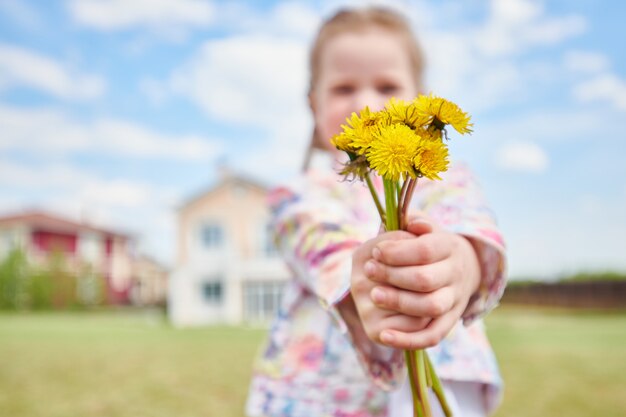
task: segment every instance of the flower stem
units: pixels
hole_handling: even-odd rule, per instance
[[[406,192],[404,196],[402,208],[402,213],[401,217],[403,218],[406,223],[406,219],[408,215],[408,209],[410,205],[411,200],[416,187],[417,181],[417,179],[409,179],[408,181],[409,183]]]
[[[368,171],[365,175],[365,179],[369,190],[372,196],[377,209],[381,219],[381,222],[385,223],[385,213],[380,201],[378,194],[371,180],[371,178]]]
[[[430,359],[426,353],[425,356],[427,371],[430,375],[432,382],[432,388],[436,395],[439,401],[443,411],[446,417],[452,417],[452,412],[448,404],[440,381],[437,375]]]
[[[399,228],[397,208],[396,192],[396,181],[385,179],[383,179],[385,199],[386,219],[386,231],[398,230]]]
[[[423,409],[424,413],[424,417],[432,417],[428,396],[428,390],[426,378],[426,370],[425,353],[423,349],[415,350],[417,370],[417,379],[420,396],[422,400]]]
[[[405,357],[408,373],[412,394],[414,417],[424,417],[422,409],[422,404],[420,400],[420,397],[417,380],[417,371],[416,367],[414,351],[410,350],[404,350]]]
[[[405,230],[407,222],[406,218],[406,214],[405,205],[407,201],[406,199],[408,186],[410,180],[406,179],[403,183],[401,190],[399,194],[398,203],[398,207],[399,225],[401,230]]]

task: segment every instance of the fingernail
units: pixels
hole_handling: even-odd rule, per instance
[[[364,266],[364,270],[367,276],[369,276],[373,275],[375,271],[375,267],[374,262],[370,261],[367,261]]]
[[[372,299],[375,303],[379,304],[383,304],[386,300],[386,296],[385,291],[378,287],[376,287],[372,290],[371,295]]]
[[[381,256],[382,255],[380,250],[378,247],[374,247],[372,251],[372,257],[377,260],[380,260]]]
[[[414,225],[422,224],[426,225],[430,225],[430,222],[425,219],[421,218],[417,218],[419,219],[414,219],[409,221],[409,225],[413,226]]]
[[[382,331],[380,335],[380,338],[383,343],[393,343],[395,339],[394,335],[391,333],[386,331]]]

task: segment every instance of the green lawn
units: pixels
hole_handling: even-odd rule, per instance
[[[0,314],[0,415],[15,417],[147,417],[156,416],[179,417],[242,417],[252,359],[265,331],[257,329],[220,327],[178,330],[168,326],[157,313],[91,312],[84,313]],[[604,314],[526,310],[500,307],[488,318],[488,330],[499,358],[507,386],[504,404],[496,416],[626,416],[626,314]]]
[[[515,416],[564,416],[571,417],[594,416],[626,416],[626,312],[608,314],[573,311],[518,309],[500,307],[487,319],[488,331],[497,354],[506,385],[503,407],[496,413],[496,417]]]

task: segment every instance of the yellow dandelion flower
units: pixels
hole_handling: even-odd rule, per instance
[[[447,170],[449,162],[448,157],[448,147],[443,141],[421,140],[416,153],[413,159],[414,167],[422,176],[431,179],[441,180],[438,174]]]
[[[470,117],[467,113],[462,111],[456,104],[443,98],[432,95],[427,96],[421,95],[414,100],[414,104],[420,113],[427,116],[431,119],[430,123],[441,131],[446,125],[450,125],[461,134],[471,133],[473,124],[470,121]]]
[[[431,118],[429,115],[422,113],[413,102],[407,102],[403,100],[399,100],[392,97],[386,105],[385,111],[389,118],[391,123],[402,123],[414,129],[418,129],[430,122]]]
[[[348,126],[342,125],[342,127],[347,136],[351,139],[351,145],[357,154],[362,155],[366,153],[373,139],[373,134],[379,126],[385,124],[385,119],[382,113],[378,112],[371,112],[367,106],[359,114],[355,113],[352,113],[351,117],[347,119]]]
[[[426,127],[416,130],[417,134],[424,140],[437,140],[441,141],[442,137],[442,131],[433,127],[429,126],[430,127]]]
[[[369,171],[369,166],[367,161],[365,155],[356,156],[345,164],[339,174],[343,176],[345,180],[350,181],[357,179],[363,180]]]
[[[366,155],[371,168],[385,179],[397,181],[402,177],[405,178],[409,175],[414,178],[418,175],[413,166],[413,161],[416,155],[420,141],[420,137],[416,134],[414,130],[407,126],[402,124],[394,124],[380,127],[375,133],[374,138]]]
[[[337,149],[342,151],[354,153],[355,151],[352,145],[352,137],[344,132],[333,136],[330,141]]]

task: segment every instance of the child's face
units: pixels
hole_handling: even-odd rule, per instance
[[[312,91],[310,99],[318,134],[321,141],[319,145],[328,150],[334,150],[328,139],[341,131],[341,124],[345,124],[352,112],[357,112],[367,105],[373,111],[382,109],[390,97],[401,99],[410,100],[416,96],[418,92],[405,44],[401,37],[392,32],[374,28],[363,32],[345,33],[328,40],[320,56],[319,76],[317,84]]]

